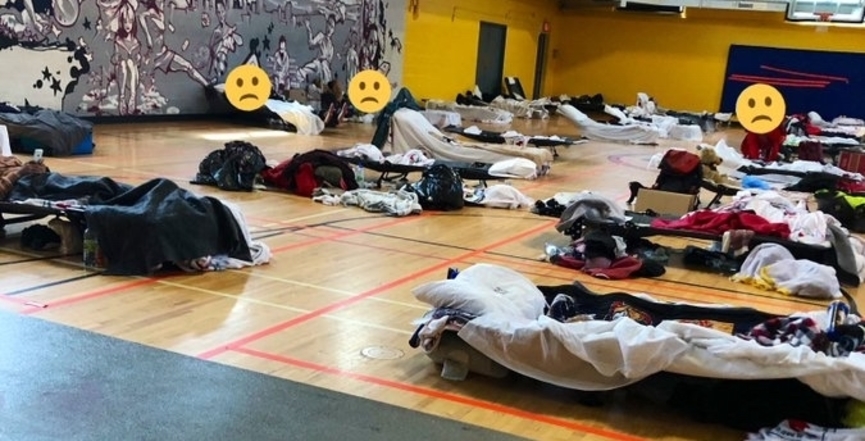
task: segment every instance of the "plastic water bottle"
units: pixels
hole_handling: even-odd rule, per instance
[[[355,172],[356,181],[357,183],[359,188],[365,188],[365,171],[363,165],[359,164],[355,167],[354,174]]]
[[[83,237],[83,261],[85,268],[95,269],[104,268],[105,261],[98,243],[96,233],[90,228],[86,228]]]

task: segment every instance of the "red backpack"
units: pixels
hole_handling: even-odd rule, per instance
[[[657,190],[689,194],[698,194],[703,178],[702,166],[700,157],[696,154],[682,150],[671,149],[664,155],[659,166],[660,172],[652,188]]]

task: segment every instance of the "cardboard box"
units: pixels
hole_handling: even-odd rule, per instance
[[[308,98],[306,91],[297,89],[293,89],[288,92],[288,99],[303,104],[307,104]]]
[[[854,173],[861,173],[865,174],[865,151],[845,150],[840,153],[838,161],[838,167],[844,170]]]
[[[652,210],[662,216],[674,216],[679,217],[692,211],[697,201],[697,195],[692,195],[677,193],[648,189],[640,189],[634,208],[636,212],[644,212],[648,210]]]

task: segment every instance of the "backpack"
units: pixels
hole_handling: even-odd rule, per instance
[[[838,220],[843,226],[852,232],[857,233],[865,233],[865,197],[857,196],[852,196],[840,191],[824,190],[820,190],[813,193],[818,204],[818,209],[824,213],[832,216]]]
[[[244,141],[232,141],[224,144],[224,149],[213,151],[206,156],[199,165],[199,172],[191,183],[202,185],[211,185],[226,191],[253,191],[257,176],[267,167],[265,157],[257,146]]]
[[[660,172],[652,189],[671,192],[687,194],[698,194],[700,189],[703,178],[703,171],[700,156],[690,152],[682,150],[670,149],[663,157],[658,167]]]
[[[463,182],[455,170],[444,164],[435,164],[423,172],[422,178],[417,182],[409,186],[408,190],[416,193],[423,209],[430,210],[450,211],[462,209],[465,203],[463,196]]]

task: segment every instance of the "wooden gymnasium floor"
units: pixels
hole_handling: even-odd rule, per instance
[[[743,434],[723,428],[698,424],[648,405],[628,401],[597,408],[579,405],[575,394],[529,382],[500,381],[478,377],[455,383],[440,379],[438,368],[421,352],[408,347],[413,321],[429,309],[411,296],[410,289],[423,282],[445,278],[446,269],[484,262],[512,267],[539,283],[558,284],[578,280],[597,291],[647,292],[663,300],[744,305],[781,313],[822,308],[824,303],[756,291],[713,275],[672,269],[660,280],[602,281],[539,261],[545,242],[566,243],[566,238],[553,230],[554,220],[519,211],[470,208],[454,213],[428,213],[404,218],[385,218],[356,209],[325,206],[300,197],[272,192],[232,193],[187,184],[204,155],[230,140],[245,139],[259,146],[268,159],[280,161],[313,148],[339,149],[372,139],[373,126],[351,124],[318,137],[306,137],[265,130],[200,122],[188,123],[96,126],[97,149],[95,156],[46,160],[52,170],[68,174],[98,174],[133,184],[163,176],[202,193],[240,203],[255,235],[270,244],[275,256],[269,265],[247,270],[161,278],[86,276],[78,258],[39,260],[18,248],[16,234],[22,227],[11,227],[0,254],[3,293],[0,308],[140,343],[454,419],[540,440],[741,440]],[[560,191],[595,190],[623,202],[627,196],[627,182],[636,179],[651,184],[656,172],[646,169],[647,159],[661,148],[594,143],[562,149],[551,175],[535,181],[512,182],[530,197],[545,199]],[[566,121],[554,118],[548,122],[516,122],[514,128],[530,134],[578,134]],[[361,350],[380,345],[398,357],[367,358]],[[713,134],[712,141],[723,135],[737,145],[741,133]],[[853,291],[863,304],[861,291]]]

